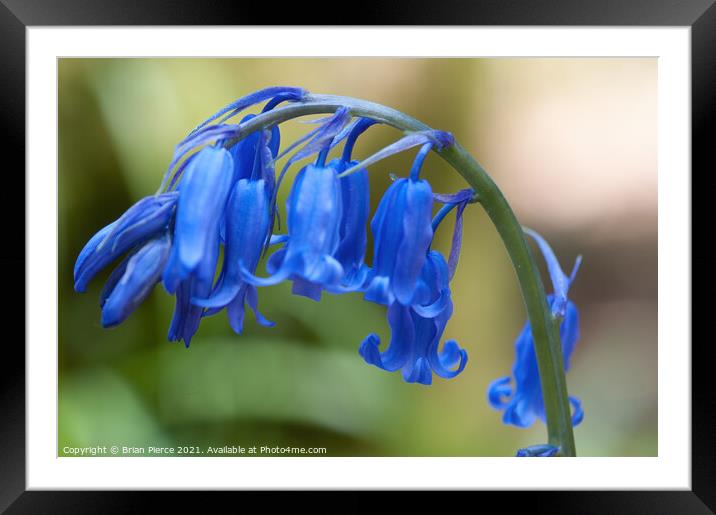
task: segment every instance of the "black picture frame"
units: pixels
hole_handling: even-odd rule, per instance
[[[150,497],[168,494],[121,492],[25,491],[25,352],[23,347],[25,310],[24,285],[25,255],[24,201],[25,137],[25,28],[33,25],[244,25],[253,23],[279,25],[301,21],[313,25],[579,25],[691,26],[692,116],[692,176],[712,174],[716,167],[712,151],[716,109],[716,7],[713,0],[644,0],[596,2],[592,0],[491,0],[477,1],[443,0],[438,5],[421,0],[369,4],[361,3],[360,9],[350,8],[351,18],[333,15],[335,5],[317,1],[300,8],[264,12],[262,2],[197,2],[189,0],[0,0],[0,60],[3,77],[0,83],[0,117],[4,131],[1,141],[3,165],[0,207],[3,221],[3,250],[1,254],[6,306],[4,324],[5,338],[0,379],[0,509],[13,513],[138,513],[148,510]],[[713,513],[716,508],[716,443],[713,416],[716,407],[710,382],[709,339],[692,338],[692,491],[578,492],[522,492],[480,493],[509,503],[510,508],[528,507],[532,512],[571,513]],[[200,499],[187,493],[171,492],[171,500],[181,502],[186,509]],[[55,285],[47,285],[49,295],[55,291]]]

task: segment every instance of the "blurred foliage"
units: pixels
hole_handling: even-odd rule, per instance
[[[399,374],[390,374],[364,364],[356,349],[369,332],[390,338],[383,308],[363,301],[359,295],[327,296],[319,303],[290,295],[289,284],[259,290],[259,308],[278,325],[270,330],[256,325],[249,314],[244,336],[233,335],[224,314],[205,319],[190,348],[165,342],[174,302],[161,287],[121,326],[107,331],[99,326],[98,294],[108,271],[98,277],[84,296],[72,290],[72,263],[88,238],[138,199],[155,191],[176,143],[201,120],[235,98],[267,85],[299,85],[312,91],[357,96],[393,106],[432,125],[450,131],[479,158],[483,135],[490,131],[488,77],[496,71],[488,59],[60,59],[59,70],[59,447],[102,445],[236,445],[325,446],[329,456],[510,456],[519,447],[545,441],[544,425],[525,430],[504,426],[486,401],[486,385],[512,369],[512,341],[523,323],[524,311],[512,268],[495,230],[479,207],[466,210],[463,255],[453,286],[455,312],[445,334],[466,348],[471,359],[463,375],[447,382],[436,377],[432,387],[404,383]],[[576,234],[564,234],[551,241],[566,264],[580,251],[587,259],[574,293],[583,315],[583,334],[568,377],[571,393],[582,398],[587,416],[575,433],[580,455],[656,455],[656,360],[655,287],[649,275],[605,292],[603,285],[614,278],[612,247]],[[373,209],[389,182],[387,171],[405,174],[412,156],[400,154],[372,169],[371,190]],[[428,159],[426,173],[435,191],[448,192],[464,187],[460,177],[434,156]],[[379,127],[369,130],[356,147],[358,157],[389,143],[396,134],[391,128]],[[619,251],[633,257],[633,273],[655,249],[655,239]],[[436,238],[436,248],[447,252],[452,230],[450,218]],[[300,122],[281,128],[284,143],[307,131]],[[282,188],[278,206],[283,206],[289,188]]]

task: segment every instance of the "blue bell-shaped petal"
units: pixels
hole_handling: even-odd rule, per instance
[[[344,275],[343,267],[333,256],[340,240],[340,223],[342,211],[342,203],[339,180],[335,169],[329,166],[325,167],[309,164],[300,171],[295,180],[286,205],[287,212],[288,240],[286,246],[272,255],[267,267],[272,276],[265,278],[256,277],[246,266],[242,267],[245,281],[258,286],[274,285],[288,278],[294,281],[294,293],[320,298],[320,287],[338,286]],[[304,283],[308,283],[308,289],[303,289]]]
[[[341,265],[344,272],[344,276],[339,285],[327,285],[309,282],[301,278],[294,278],[293,285],[293,293],[317,300],[319,301],[323,288],[332,293],[343,293],[361,290],[370,269],[364,264],[365,252],[367,244],[367,223],[370,209],[369,182],[367,170],[361,169],[350,175],[340,178],[339,182],[341,193],[342,210],[339,229],[339,242],[333,256]],[[341,159],[334,159],[328,165],[336,170],[338,174],[357,162],[348,162]],[[269,270],[274,271],[278,268],[276,262],[283,255],[279,253],[269,263]]]
[[[159,195],[145,197],[128,209],[119,219],[100,230],[92,237],[79,254],[74,269],[75,290],[79,292],[85,292],[88,284],[97,273],[127,251],[165,232],[173,216],[178,195],[175,191]]]
[[[115,281],[113,276],[107,284],[112,284],[111,292],[103,296],[102,305],[102,327],[111,327],[123,322],[150,293],[160,278],[171,247],[170,237],[166,235],[158,239],[152,240],[145,244],[120,266],[121,276]]]
[[[371,223],[371,228],[374,238],[374,247],[373,268],[367,279],[365,298],[370,301],[385,305],[389,305],[396,301],[403,305],[410,305],[414,303],[419,279],[433,235],[431,223],[433,195],[429,183],[424,180],[410,178],[395,180],[386,192],[381,201]]]
[[[447,379],[454,377],[461,373],[467,363],[467,353],[453,340],[446,341],[442,350],[439,349],[441,337],[452,313],[453,308],[449,293],[443,292],[443,287],[446,283],[441,276],[422,285],[430,290],[425,298],[432,301],[433,306],[444,303],[438,310],[435,306],[425,310],[434,309],[435,316],[421,316],[429,313],[419,314],[414,308],[395,302],[388,307],[388,319],[391,329],[391,341],[385,352],[379,352],[380,339],[374,334],[369,335],[360,346],[359,352],[366,362],[391,372],[400,369],[406,382],[415,382],[427,385],[432,384],[432,373]],[[424,266],[426,278],[429,273],[443,274],[447,278],[447,264],[440,253],[431,251]]]
[[[368,173],[366,169],[361,169],[356,172],[340,179],[341,196],[343,206],[339,232],[340,240],[337,248],[333,256],[343,267],[345,274],[343,286],[349,288],[362,286],[363,280],[360,274],[365,271],[364,262],[367,243],[367,223],[370,210],[370,194]],[[341,160],[334,160],[329,164],[340,173],[348,167],[357,164],[356,160],[349,163]]]
[[[191,302],[196,305],[208,308],[222,308],[229,305],[229,317],[232,327],[238,334],[243,330],[244,303],[248,302],[255,312],[259,323],[268,322],[264,325],[272,325],[256,309],[256,303],[252,301],[256,294],[255,287],[245,282],[242,277],[242,267],[253,273],[261,256],[270,226],[270,196],[264,180],[241,179],[236,183],[228,203],[225,214],[226,224],[226,241],[223,270],[218,284],[211,296],[205,299],[193,298]]]
[[[523,328],[515,343],[516,359],[513,368],[513,376],[501,378],[493,382],[488,389],[488,399],[493,408],[504,411],[503,418],[503,423],[525,428],[531,426],[537,418],[545,422],[545,412],[540,379],[530,322],[528,321]],[[579,316],[577,308],[572,302],[568,300],[565,316],[560,326],[560,332],[565,368],[567,370],[572,351],[579,337]],[[573,425],[579,424],[583,417],[580,401],[573,397],[569,397],[574,409],[572,420]],[[554,295],[549,295],[547,301],[551,304],[554,300]],[[509,385],[514,381],[514,387]]]
[[[233,161],[229,152],[221,147],[206,147],[197,153],[188,166],[180,184],[172,250],[163,278],[164,285],[169,293],[174,293],[181,282],[195,276],[200,276],[200,282],[212,281],[217,257],[214,247],[218,245],[219,226],[230,191],[233,175]]]

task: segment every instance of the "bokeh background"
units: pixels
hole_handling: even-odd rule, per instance
[[[404,383],[401,377],[364,364],[356,349],[370,331],[389,338],[384,309],[355,295],[325,296],[321,303],[292,295],[287,284],[259,290],[261,310],[278,325],[270,330],[257,325],[250,314],[244,336],[233,334],[223,313],[204,320],[190,348],[165,341],[174,303],[161,287],[121,326],[107,331],[100,327],[99,293],[108,271],[96,278],[86,295],[72,291],[72,265],[87,239],[141,197],[154,193],[177,142],[196,124],[233,99],[268,85],[295,85],[317,92],[355,96],[390,105],[452,134],[486,167],[511,203],[519,219],[548,238],[566,269],[581,252],[585,261],[570,294],[581,310],[582,332],[568,376],[570,393],[581,398],[587,415],[574,432],[581,456],[655,456],[657,452],[657,61],[653,59],[62,59],[58,61],[59,145],[59,455],[64,446],[113,445],[265,445],[326,447],[329,456],[511,456],[518,447],[545,441],[547,431],[541,422],[526,430],[503,425],[500,414],[487,406],[486,388],[493,379],[511,373],[514,340],[526,317],[514,271],[495,229],[478,205],[466,209],[462,258],[452,286],[455,310],[444,337],[457,339],[471,356],[461,376],[448,381],[436,377],[432,387]],[[388,159],[370,169],[373,209],[389,183],[388,172],[406,174],[413,152]],[[462,179],[433,154],[424,169],[435,191],[448,192],[464,187]],[[398,136],[388,127],[374,127],[359,141],[356,156],[365,156]],[[294,121],[282,127],[282,141],[290,142],[310,127]],[[437,235],[437,248],[447,252],[452,230],[452,215]],[[282,188],[279,202],[283,206],[288,188]]]

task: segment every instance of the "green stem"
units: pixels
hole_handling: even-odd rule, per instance
[[[461,174],[474,190],[478,192],[480,201],[499,233],[514,265],[522,291],[531,325],[539,371],[546,414],[549,443],[559,447],[562,456],[576,456],[576,452],[571,421],[571,410],[568,398],[558,322],[554,320],[546,300],[546,296],[539,272],[520,225],[502,193],[479,163],[457,143],[439,153],[447,162]]]
[[[559,332],[559,323],[552,318],[539,272],[521,227],[509,205],[499,189],[481,165],[456,142],[438,153],[444,159],[458,172],[479,195],[479,200],[497,229],[510,256],[518,278],[533,334],[545,408],[549,443],[559,447],[561,456],[572,456],[576,455]],[[332,113],[342,106],[348,107],[352,115],[372,118],[406,132],[430,130],[429,126],[401,112],[383,105],[355,98],[330,95],[308,94],[302,101],[263,113],[244,123],[232,143],[255,131],[275,125],[296,117],[312,114]]]

